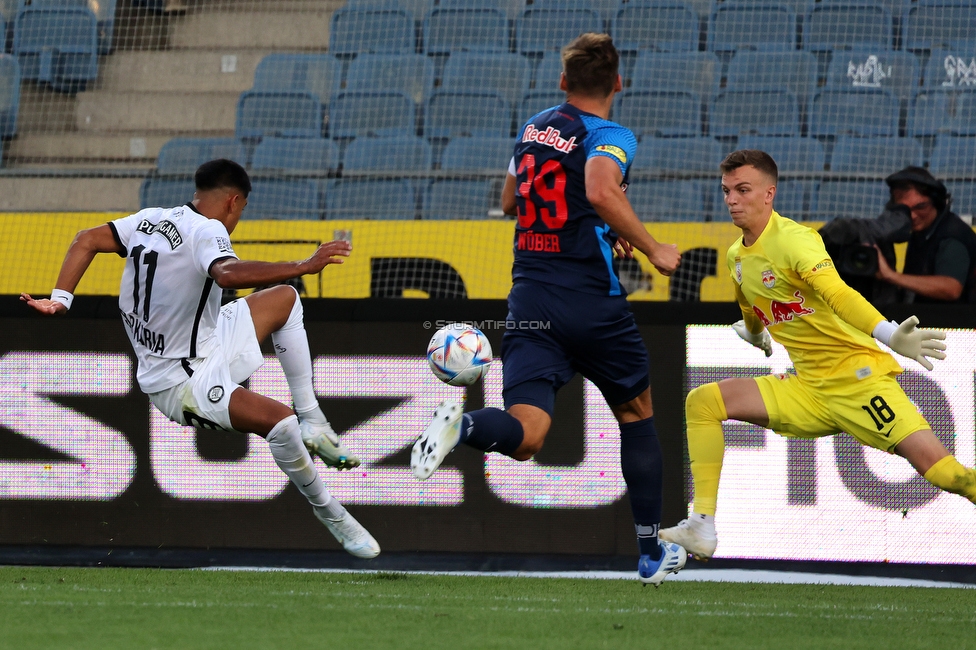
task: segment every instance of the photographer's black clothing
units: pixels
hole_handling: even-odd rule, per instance
[[[957,302],[976,302],[976,276],[976,233],[953,212],[946,209],[926,231],[913,233],[909,239],[903,274],[929,276],[937,275],[953,277],[965,287]],[[931,298],[906,291],[905,302],[920,302],[935,303],[948,301]]]

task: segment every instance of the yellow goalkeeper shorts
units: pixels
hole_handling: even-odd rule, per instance
[[[826,387],[814,387],[804,382],[795,375],[777,374],[756,378],[769,418],[769,428],[781,435],[800,438],[816,438],[834,434],[844,431],[866,445],[891,453],[898,444],[911,434],[931,427],[892,375],[869,377],[860,381],[842,382]]]

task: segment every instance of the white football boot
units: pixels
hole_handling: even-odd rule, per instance
[[[430,423],[414,444],[411,455],[411,468],[415,476],[420,480],[425,480],[438,468],[445,458],[458,444],[460,437],[460,427],[463,414],[462,406],[457,402],[450,400],[444,400],[435,410]]]
[[[360,459],[343,444],[328,422],[324,424],[301,421],[300,426],[302,439],[309,452],[322,458],[326,465],[342,470],[353,469],[361,464]]]
[[[639,579],[644,585],[651,584],[658,588],[669,574],[676,574],[685,566],[687,559],[687,553],[681,545],[665,542],[659,542],[661,549],[661,557],[657,560],[651,559],[650,555],[642,555],[639,560],[638,569]]]
[[[346,510],[340,517],[329,517],[327,510],[313,507],[315,515],[328,529],[331,533],[342,545],[345,550],[356,557],[367,559],[375,558],[380,552],[380,548],[377,542],[365,528]]]
[[[685,519],[673,527],[659,530],[659,539],[681,545],[697,560],[708,560],[713,556],[717,545],[717,537],[713,523],[706,523],[697,519]]]

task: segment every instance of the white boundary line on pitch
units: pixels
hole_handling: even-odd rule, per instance
[[[803,584],[857,586],[976,589],[976,584],[891,577],[857,576],[795,572],[734,569],[700,569],[684,571],[668,577],[666,581],[784,584]],[[206,571],[300,572],[311,573],[339,573],[362,574],[395,573],[440,576],[589,579],[636,580],[635,572],[607,571],[453,571],[332,569],[214,566],[199,569]]]

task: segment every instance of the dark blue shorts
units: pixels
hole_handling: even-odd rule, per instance
[[[519,279],[514,285],[508,298],[509,312],[502,345],[503,379],[503,395],[506,408],[516,404],[531,404],[552,415],[556,391],[579,373],[597,385],[610,406],[624,404],[639,396],[649,387],[649,363],[648,354],[627,300],[620,296],[601,296]]]

